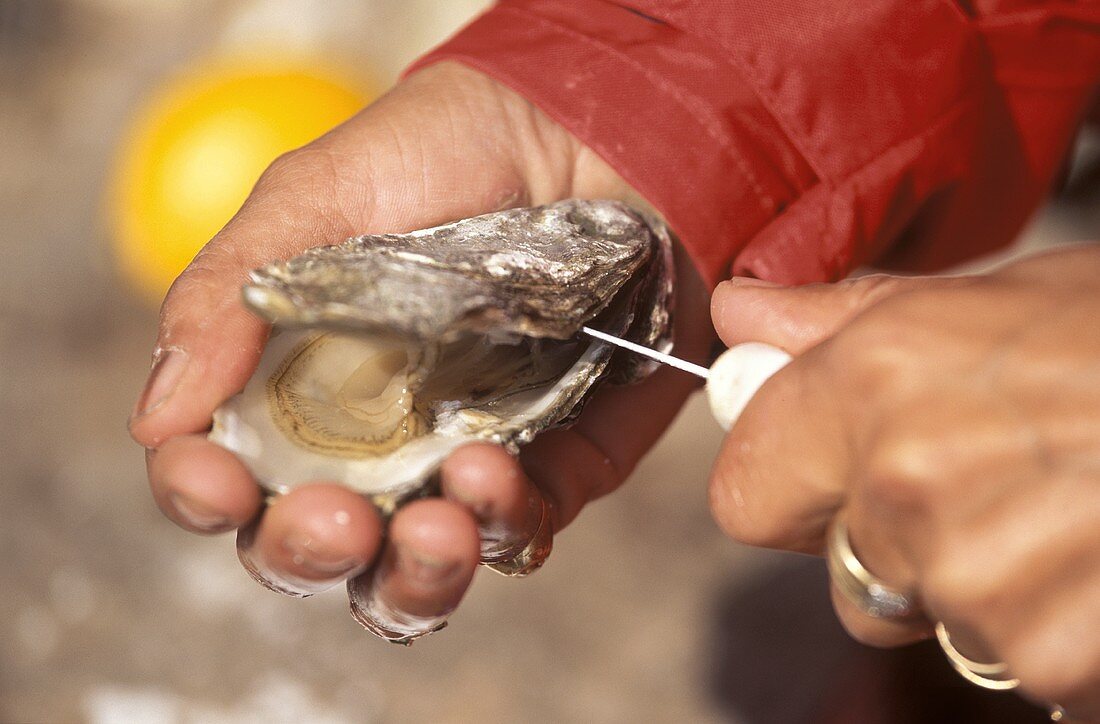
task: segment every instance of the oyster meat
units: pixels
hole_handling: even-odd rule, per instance
[[[316,480],[338,481],[371,497],[385,510],[417,492],[452,450],[472,440],[488,440],[515,449],[546,429],[572,421],[600,380],[628,382],[648,374],[653,364],[577,334],[585,323],[660,350],[669,348],[672,287],[671,243],[666,227],[617,202],[571,200],[534,208],[506,210],[408,234],[362,236],[257,269],[242,292],[246,306],[275,326],[258,368],[244,390],[217,410],[210,439],[238,454],[265,488],[276,493]]]

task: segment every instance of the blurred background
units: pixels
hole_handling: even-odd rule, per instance
[[[125,422],[148,369],[159,298],[177,271],[238,206],[259,172],[278,153],[308,141],[390,86],[402,68],[488,4],[474,0],[0,0],[0,552],[0,720],[53,722],[692,721],[790,722],[836,720],[851,694],[905,666],[921,649],[893,657],[864,650],[847,640],[829,613],[824,573],[818,560],[747,550],[723,539],[705,511],[705,475],[721,436],[697,398],[623,491],[591,507],[557,542],[554,557],[540,574],[520,582],[482,574],[448,629],[407,649],[376,641],[349,619],[342,589],[299,602],[254,586],[235,560],[232,537],[201,538],[179,531],[157,512],[146,490],[142,450],[128,439]],[[1071,191],[1042,215],[1022,241],[1024,249],[1096,234],[1095,141],[1083,141]],[[972,695],[942,667],[934,667],[921,707]]]

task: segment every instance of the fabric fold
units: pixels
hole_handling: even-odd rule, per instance
[[[483,72],[523,95],[601,156],[665,216],[710,285],[731,273],[760,276],[788,283],[834,280],[861,264],[877,263],[917,270],[937,270],[1009,242],[1052,186],[1100,78],[1100,4],[1006,0],[960,5],[942,0],[887,0],[871,4],[785,0],[503,0],[409,70],[448,58]]]

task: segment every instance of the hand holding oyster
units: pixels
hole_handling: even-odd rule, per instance
[[[433,475],[448,456],[464,444],[485,440],[515,451],[545,429],[571,422],[603,379],[632,382],[648,374],[652,365],[577,333],[587,323],[648,346],[671,346],[672,245],[666,228],[617,202],[570,200],[541,207],[507,210],[409,234],[358,237],[336,246],[314,248],[286,262],[277,262],[253,272],[243,294],[246,305],[276,328],[252,381],[217,411],[209,439],[234,452],[269,493],[278,494],[317,480],[335,481],[367,496],[386,514],[405,500],[427,493]],[[540,514],[527,540],[509,541],[508,550],[483,550],[484,561],[508,573],[528,573],[549,554],[549,525]],[[378,634],[403,640],[414,632],[385,618],[354,583],[350,590],[357,617]]]
[[[237,531],[239,556],[266,587],[305,596],[349,581],[356,615],[369,626],[385,619],[392,638],[432,629],[457,607],[481,559],[507,571],[523,571],[543,558],[551,533],[569,524],[587,503],[617,488],[666,427],[696,383],[685,375],[660,371],[635,386],[603,385],[599,392],[564,384],[566,380],[636,376],[633,362],[570,340],[570,329],[588,314],[609,325],[615,313],[640,336],[668,322],[636,314],[664,309],[663,303],[639,304],[642,279],[665,262],[619,238],[597,246],[565,245],[559,257],[534,255],[545,272],[527,274],[524,253],[499,256],[456,246],[446,258],[424,250],[441,246],[425,231],[380,255],[376,284],[329,284],[339,277],[310,277],[306,267],[326,268],[328,250],[269,267],[259,281],[279,330],[267,346],[263,372],[257,372],[271,328],[240,303],[249,270],[367,230],[412,230],[497,209],[574,197],[627,199],[643,207],[642,197],[578,139],[503,85],[460,64],[442,63],[417,71],[353,119],[272,165],[242,208],[181,275],[163,304],[149,378],[130,419],[130,434],[146,451],[150,486],[158,507],[176,524],[200,535]],[[687,259],[677,266],[677,354],[700,361],[712,344],[707,291]],[[267,382],[290,353],[298,351],[277,385],[286,414],[270,420]],[[237,454],[207,439],[214,411],[224,406],[218,421],[222,435],[234,415]],[[407,477],[383,474],[379,464],[414,452],[420,468]],[[456,440],[438,435],[442,422],[467,439],[431,474],[441,450]],[[368,493],[339,482],[358,468],[374,468]],[[392,325],[397,320],[450,320],[431,327]],[[344,367],[316,370],[315,361],[334,354]],[[385,506],[406,501],[385,521],[371,500]],[[513,271],[535,286],[506,284]],[[590,260],[587,275],[570,275],[585,258]],[[354,307],[385,316],[355,318]],[[562,428],[584,401],[584,415]],[[493,383],[483,390],[469,385],[474,378]],[[523,444],[518,459],[503,447]],[[364,438],[359,426],[367,420],[373,432]],[[544,400],[535,390],[557,391]],[[455,385],[469,396],[451,396]]]

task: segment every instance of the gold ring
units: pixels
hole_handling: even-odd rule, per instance
[[[1020,684],[1019,680],[1008,675],[1008,666],[1003,663],[985,663],[974,661],[961,654],[951,641],[949,633],[942,622],[937,622],[935,626],[936,637],[948,660],[957,673],[969,682],[983,688],[993,690],[1010,690],[1015,688]]]
[[[850,543],[847,526],[842,517],[838,515],[828,533],[826,549],[828,569],[831,576],[841,593],[853,603],[864,613],[874,618],[891,619],[905,619],[916,615],[918,608],[914,595],[891,587],[868,570],[856,557]]]

